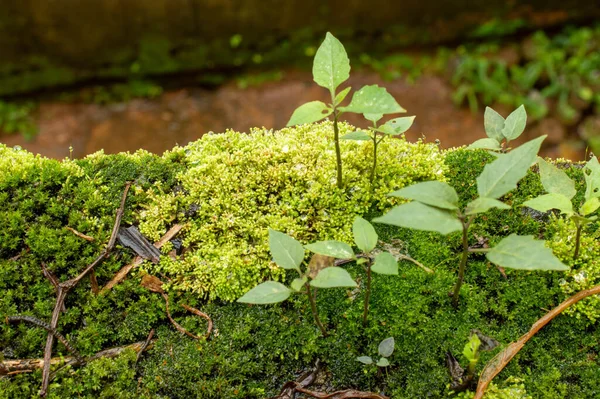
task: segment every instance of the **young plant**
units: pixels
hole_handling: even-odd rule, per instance
[[[584,175],[586,182],[586,188],[583,205],[580,207],[578,212],[575,211],[572,202],[572,198],[576,195],[575,183],[568,177],[566,173],[550,163],[541,158],[538,158],[539,171],[541,181],[543,186],[548,193],[527,201],[522,205],[532,208],[541,212],[546,212],[551,209],[557,209],[573,221],[576,227],[576,241],[573,259],[577,259],[579,254],[581,233],[584,226],[597,220],[597,215],[591,216],[600,206],[600,165],[597,158],[593,157],[586,164],[584,168]]]
[[[329,90],[331,97],[331,103],[327,104],[320,101],[313,101],[303,104],[295,110],[287,124],[289,126],[316,122],[333,115],[334,140],[336,156],[337,184],[338,189],[343,188],[342,167],[338,121],[343,112],[349,112],[367,114],[375,116],[379,114],[378,120],[385,114],[406,112],[393,98],[386,90],[375,85],[364,87],[354,94],[350,104],[346,107],[340,106],[352,88],[348,87],[337,93],[337,88],[349,78],[350,66],[349,60],[344,47],[341,42],[328,32],[325,39],[315,54],[313,65],[313,80],[320,86]]]
[[[447,366],[450,372],[452,380],[450,388],[455,391],[461,391],[467,389],[475,381],[475,369],[480,357],[480,352],[485,351],[490,351],[496,348],[500,344],[495,339],[486,336],[477,330],[472,330],[467,344],[464,346],[462,354],[468,361],[468,365],[466,371],[461,367],[457,359],[453,356],[451,352],[446,352],[446,358]]]
[[[372,122],[373,126],[369,128],[368,132],[362,131],[356,131],[343,136],[342,139],[359,140],[371,140],[373,143],[373,163],[370,178],[371,186],[373,183],[376,175],[377,157],[377,146],[384,140],[386,136],[392,136],[401,134],[407,131],[411,126],[414,120],[415,116],[396,118],[388,121],[384,124],[380,126],[377,126],[377,122],[383,117],[383,114],[374,114],[364,113],[363,116],[368,120]],[[387,96],[391,97],[384,88],[377,87],[377,90],[384,91],[378,96],[382,97]],[[354,96],[358,95],[359,91]],[[392,101],[396,101],[391,98]],[[404,110],[400,112],[405,112]]]
[[[486,149],[494,151],[499,151],[505,154],[509,149],[509,142],[519,137],[523,132],[526,126],[527,116],[524,106],[522,105],[514,111],[505,119],[490,107],[486,107],[484,115],[484,127],[488,138],[480,139],[471,144],[468,148],[479,149]]]
[[[403,188],[389,195],[406,198],[414,201],[396,207],[374,221],[380,223],[421,230],[438,232],[445,235],[462,230],[462,254],[459,266],[458,279],[454,288],[452,301],[454,306],[458,305],[460,288],[463,283],[469,252],[486,252],[486,257],[490,262],[506,268],[533,270],[567,270],[567,267],[558,260],[542,241],[534,240],[533,236],[520,236],[512,234],[501,240],[495,248],[475,249],[469,247],[468,232],[476,217],[492,208],[511,209],[508,205],[498,199],[516,187],[518,182],[524,177],[535,159],[545,135],[524,144],[487,165],[477,179],[477,188],[479,197],[468,203],[464,209],[460,209],[458,195],[454,188],[445,182],[433,181],[419,183]]]
[[[388,359],[393,353],[395,346],[395,342],[393,337],[388,337],[380,342],[378,348],[378,352],[381,357],[380,358],[375,365],[381,368],[387,367],[391,364]],[[361,356],[356,358],[356,360],[366,365],[371,365],[374,363],[373,359],[369,356]]]
[[[358,286],[345,269],[333,265],[334,259],[354,259],[355,255],[351,247],[347,244],[336,241],[322,241],[310,244],[303,247],[301,243],[284,233],[269,229],[269,246],[273,259],[278,266],[288,270],[296,270],[300,276],[293,280],[289,288],[279,282],[267,281],[258,285],[239,298],[237,302],[255,304],[270,304],[284,301],[294,292],[305,293],[311,306],[311,310],[316,324],[324,336],[328,335],[319,317],[316,305],[316,301],[311,288],[357,287]],[[314,253],[308,266],[302,271],[300,267],[303,262],[305,254],[305,248]]]

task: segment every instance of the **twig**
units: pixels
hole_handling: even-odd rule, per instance
[[[90,279],[91,289],[93,294],[96,295],[99,293],[99,287],[95,272],[93,269],[90,273]]]
[[[138,362],[144,352],[151,342],[155,331],[156,330],[152,329],[151,330],[146,340],[139,350],[136,357],[136,363]]]
[[[85,240],[90,241],[88,242],[94,241],[94,238],[90,236],[84,234],[68,226],[64,228],[70,231],[77,236]]]
[[[389,397],[370,392],[366,392],[349,389],[350,390],[337,391],[330,394],[312,391],[301,387],[296,383],[297,385],[295,389],[300,392],[318,399],[349,399],[353,398],[370,399],[389,399]]]
[[[27,322],[35,325],[46,330],[55,337],[66,347],[68,351],[72,353],[79,363],[83,363],[84,359],[80,355],[77,350],[73,347],[63,335],[56,330],[56,328],[52,328],[49,324],[31,316],[10,316],[6,318],[7,323],[12,323]]]
[[[533,324],[530,330],[515,342],[510,343],[505,349],[500,352],[488,362],[480,376],[476,392],[474,399],[482,399],[486,389],[495,376],[503,370],[503,369],[521,349],[530,338],[534,336],[537,332],[568,307],[587,297],[600,294],[600,285],[580,292],[564,301]]]
[[[55,287],[57,292],[57,296],[51,320],[49,324],[50,328],[56,330],[60,313],[64,307],[64,303],[67,293],[74,287],[108,256],[114,247],[116,240],[118,231],[123,214],[127,195],[132,182],[127,182],[121,200],[120,205],[116,213],[115,220],[110,238],[106,248],[102,251],[100,255],[77,276],[64,282],[56,284],[58,280],[43,266],[45,275]],[[52,350],[54,339],[54,335],[48,332],[44,355],[44,362],[42,376],[42,384],[40,392],[40,396],[44,397],[47,392],[50,379],[50,370]]]
[[[104,294],[122,281],[133,268],[138,266],[143,263],[144,259],[137,255],[132,262],[120,269],[110,281],[100,290],[100,294]],[[166,242],[170,241],[173,237],[177,235],[184,226],[180,224],[176,224],[158,241],[153,245],[157,248],[161,248]]]
[[[398,254],[398,256],[401,260],[405,260],[409,261],[413,263],[417,266],[424,270],[424,271],[428,273],[433,274],[434,272],[433,270],[425,266],[421,263],[409,256],[408,255]]]
[[[31,372],[44,367],[44,359],[23,359],[5,360],[0,363],[0,376],[6,375],[10,375],[22,372]],[[84,364],[100,358],[113,358],[119,355],[124,351],[130,349],[138,353],[146,343],[145,341],[137,342],[136,343],[124,346],[112,348],[101,351],[90,357],[85,358]],[[50,362],[51,366],[60,364],[69,365],[81,365],[75,357],[58,357],[52,358]],[[151,349],[153,344],[151,340],[144,350]]]

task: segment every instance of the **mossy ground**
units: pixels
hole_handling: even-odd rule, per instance
[[[104,296],[93,296],[87,279],[69,294],[59,328],[85,356],[106,348],[144,340],[151,328],[156,328],[156,345],[137,362],[130,351],[113,360],[106,359],[59,373],[52,383],[49,398],[83,397],[214,398],[264,398],[277,394],[280,387],[321,359],[329,389],[353,388],[384,392],[394,398],[447,398],[449,378],[444,359],[447,350],[459,357],[471,329],[477,329],[506,345],[527,331],[536,320],[567,297],[565,287],[571,275],[552,272],[506,271],[506,277],[482,255],[470,255],[458,310],[452,308],[449,294],[456,279],[460,238],[456,233],[448,236],[376,225],[381,241],[401,240],[404,252],[436,271],[429,275],[409,262],[400,263],[400,276],[374,276],[369,323],[364,329],[361,323],[365,274],[359,266],[349,265],[347,271],[361,282],[358,290],[333,289],[319,290],[317,300],[321,316],[332,335],[323,339],[313,321],[306,298],[297,296],[279,305],[252,306],[215,300],[207,301],[192,290],[169,290],[175,319],[188,329],[200,335],[206,328],[206,321],[186,313],[177,303],[192,305],[211,315],[216,330],[209,341],[195,341],[177,332],[166,318],[163,298],[139,286],[142,269],[136,269],[127,279]],[[1,148],[0,215],[4,227],[0,244],[0,315],[28,314],[48,321],[55,301],[52,287],[42,276],[40,262],[44,262],[63,281],[76,275],[99,253],[107,241],[124,182],[132,179],[139,188],[129,196],[124,223],[138,223],[141,212],[156,206],[156,199],[177,192],[192,166],[186,149],[176,149],[161,157],[142,152],[131,155],[94,155],[83,160],[59,162],[35,157],[25,152]],[[531,398],[597,398],[600,391],[600,333],[597,321],[589,318],[561,315],[539,332],[497,378],[498,387],[515,385],[505,379],[517,376]],[[492,211],[480,217],[469,238],[486,237],[491,245],[510,232],[552,239],[568,233],[568,228],[523,211],[519,205],[544,190],[533,170],[504,200],[514,206],[511,211]],[[482,151],[455,150],[430,162],[443,163],[444,178],[457,189],[463,203],[476,195],[475,178],[492,158]],[[0,325],[0,348],[5,359],[41,357],[46,333],[29,325]],[[0,398],[24,398],[38,395],[40,371],[0,379]],[[396,350],[390,359],[391,365],[383,374],[354,360],[359,355],[376,355],[378,342],[391,335],[396,339]],[[114,254],[95,271],[101,285],[133,257],[128,249],[118,247]],[[71,234],[65,225],[97,238],[91,244]],[[581,191],[581,169],[568,168]],[[569,252],[573,242],[565,239],[558,251]],[[175,209],[171,222],[187,220]],[[380,211],[363,208],[369,220]],[[495,353],[483,353],[480,366]],[[54,353],[68,354],[60,343]],[[506,391],[489,397],[506,398]],[[328,190],[323,196],[336,195]]]

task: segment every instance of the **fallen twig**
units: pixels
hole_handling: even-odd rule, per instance
[[[138,362],[144,352],[151,342],[155,331],[156,330],[152,329],[151,330],[146,340],[142,346],[137,354],[136,359],[136,363]]]
[[[31,372],[44,367],[44,359],[40,358],[41,359],[23,359],[5,360],[0,363],[0,376],[9,375],[26,372]],[[113,358],[119,355],[124,351],[130,349],[138,353],[143,350],[147,350],[152,348],[153,341],[142,341],[136,343],[124,346],[112,348],[101,351],[90,357],[85,358],[84,364],[100,358]],[[57,357],[50,359],[50,366],[61,364],[75,366],[80,364],[75,357],[66,356],[68,357]]]
[[[57,296],[51,320],[48,326],[51,330],[56,331],[61,311],[64,309],[64,303],[67,293],[74,287],[110,254],[115,244],[118,231],[123,214],[126,200],[129,189],[132,183],[127,181],[121,200],[120,205],[116,213],[115,220],[109,241],[107,246],[95,260],[90,264],[77,276],[64,282],[59,283],[57,278],[42,264],[43,273],[56,289]],[[50,379],[50,370],[52,355],[52,349],[55,335],[51,332],[48,332],[44,355],[44,359],[42,377],[42,384],[40,392],[40,396],[44,397],[47,392]]]
[[[132,262],[120,269],[110,281],[100,290],[100,294],[104,294],[122,281],[133,268],[142,264],[144,260],[141,256],[136,256]],[[153,244],[156,248],[160,248],[167,242],[177,235],[184,225],[179,224],[175,224],[160,240]]]
[[[95,240],[94,239],[94,238],[90,236],[84,234],[70,227],[66,227],[64,228],[70,231],[77,236],[90,242]]]
[[[486,389],[496,375],[500,373],[503,369],[521,349],[527,341],[554,318],[570,306],[587,297],[600,294],[600,285],[580,292],[564,301],[533,324],[530,330],[515,342],[511,343],[488,362],[480,376],[476,392],[474,399],[482,399]]]

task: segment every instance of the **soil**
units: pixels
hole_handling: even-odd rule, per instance
[[[328,101],[328,92],[314,83],[310,71],[285,71],[282,79],[247,88],[240,88],[234,80],[213,90],[196,87],[167,91],[155,99],[136,99],[130,102],[105,105],[51,101],[42,102],[35,116],[40,132],[35,139],[29,142],[19,135],[0,135],[0,141],[10,146],[18,145],[34,153],[58,159],[70,156],[79,158],[103,149],[106,154],[143,149],[159,154],[178,144],[183,145],[198,139],[207,131],[222,132],[228,129],[246,132],[252,127],[280,128],[284,127],[295,108],[305,102],[315,100]],[[451,98],[453,89],[442,76],[424,75],[412,84],[402,80],[386,82],[375,72],[353,71],[348,84],[356,89],[368,84],[378,84],[385,87],[411,115],[417,115],[414,125],[406,134],[407,140],[414,141],[421,137],[427,141],[439,140],[443,149],[467,144],[485,136],[483,126],[483,111],[473,115],[469,109],[455,106]],[[559,122],[548,119],[528,127],[522,138],[523,141],[542,134],[550,134],[541,153],[545,156],[580,160],[584,159],[585,149],[580,141],[569,141]],[[343,117],[356,126],[365,126],[361,116],[348,114]],[[499,113],[506,115],[511,111],[498,108]]]

